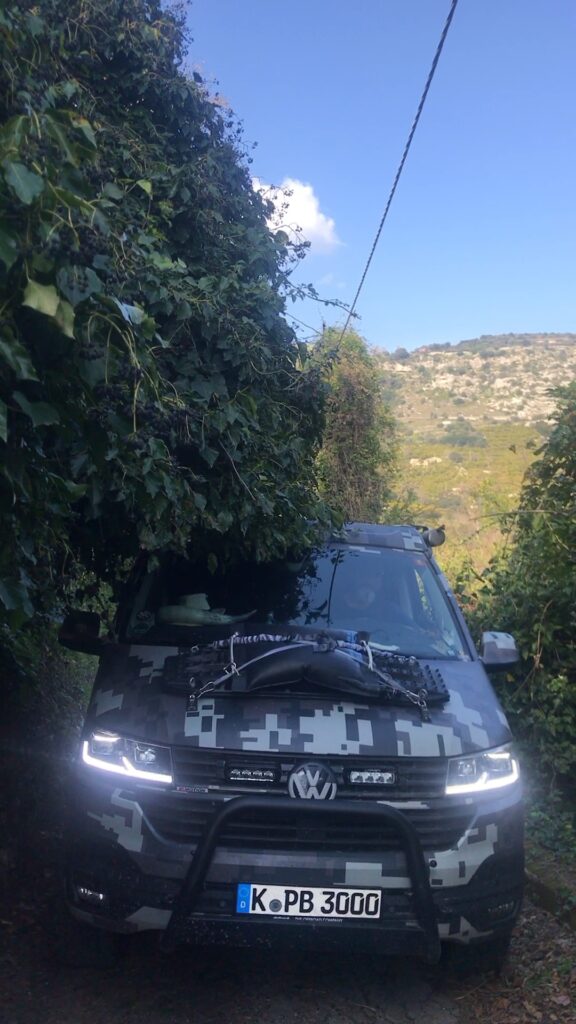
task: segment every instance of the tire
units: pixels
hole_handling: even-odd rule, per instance
[[[54,957],[62,966],[108,970],[117,965],[125,952],[126,937],[90,925],[75,919],[66,906],[62,905],[53,915],[48,927],[49,937]]]
[[[507,931],[485,942],[473,943],[469,945],[450,943],[445,943],[442,954],[442,963],[448,971],[462,977],[484,973],[494,973],[500,976],[505,966],[509,953],[512,931]]]

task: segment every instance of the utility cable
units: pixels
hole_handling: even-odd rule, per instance
[[[320,332],[320,330],[304,322],[296,317],[292,314],[286,311],[285,315],[289,317],[294,321],[304,327],[312,331],[314,336],[318,335]]]
[[[400,178],[410,149],[417,126],[435,73],[444,44],[459,0],[452,0],[451,5],[432,64],[403,153],[372,247],[357,290],[339,339],[338,344],[342,341],[354,312],[359,297],[370,266]]]

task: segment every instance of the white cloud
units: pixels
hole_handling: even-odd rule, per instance
[[[341,290],[345,289],[347,287],[346,282],[337,278],[335,274],[330,272],[323,275],[316,283],[318,287],[329,287]]]
[[[327,216],[321,211],[319,200],[314,191],[313,186],[293,178],[286,177],[278,187],[268,185],[260,179],[253,178],[253,187],[274,203],[275,212],[269,221],[269,226],[275,230],[282,229],[288,232],[294,240],[307,240],[315,250],[327,252],[341,244],[336,232],[335,220]]]

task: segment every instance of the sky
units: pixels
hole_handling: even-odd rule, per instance
[[[357,307],[355,326],[370,344],[390,351],[501,333],[576,331],[576,62],[576,3],[572,0],[460,0],[403,173]],[[299,226],[312,245],[296,276],[315,285],[322,297],[350,304],[357,290],[451,3],[443,0],[194,0],[187,18],[193,41],[188,60],[227,101],[243,123],[247,144],[258,143],[252,154],[255,186],[286,185],[292,190],[287,224]],[[308,326],[291,321],[302,337],[345,318],[340,311],[309,301],[288,306],[287,311]]]

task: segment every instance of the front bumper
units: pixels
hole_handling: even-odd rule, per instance
[[[74,817],[67,880],[68,896],[74,915],[95,925],[122,932],[156,929],[162,931],[165,946],[181,942],[290,945],[329,949],[344,942],[354,946],[378,944],[383,953],[409,953],[436,960],[442,939],[463,942],[485,941],[511,929],[521,907],[523,874],[521,801],[518,790],[485,803],[453,850],[424,850],[414,827],[404,812],[388,805],[364,801],[304,802],[281,797],[237,797],[221,802],[195,846],[164,840],[147,821],[138,792],[89,786],[75,806],[100,807]],[[265,821],[270,814],[315,821],[339,815],[348,822],[381,822],[398,835],[398,849],[379,853],[241,849],[224,844],[231,823],[255,812]],[[280,885],[381,888],[383,911],[378,921],[263,918],[235,914],[236,889],[239,882]],[[84,889],[105,897],[93,906],[78,894]]]

